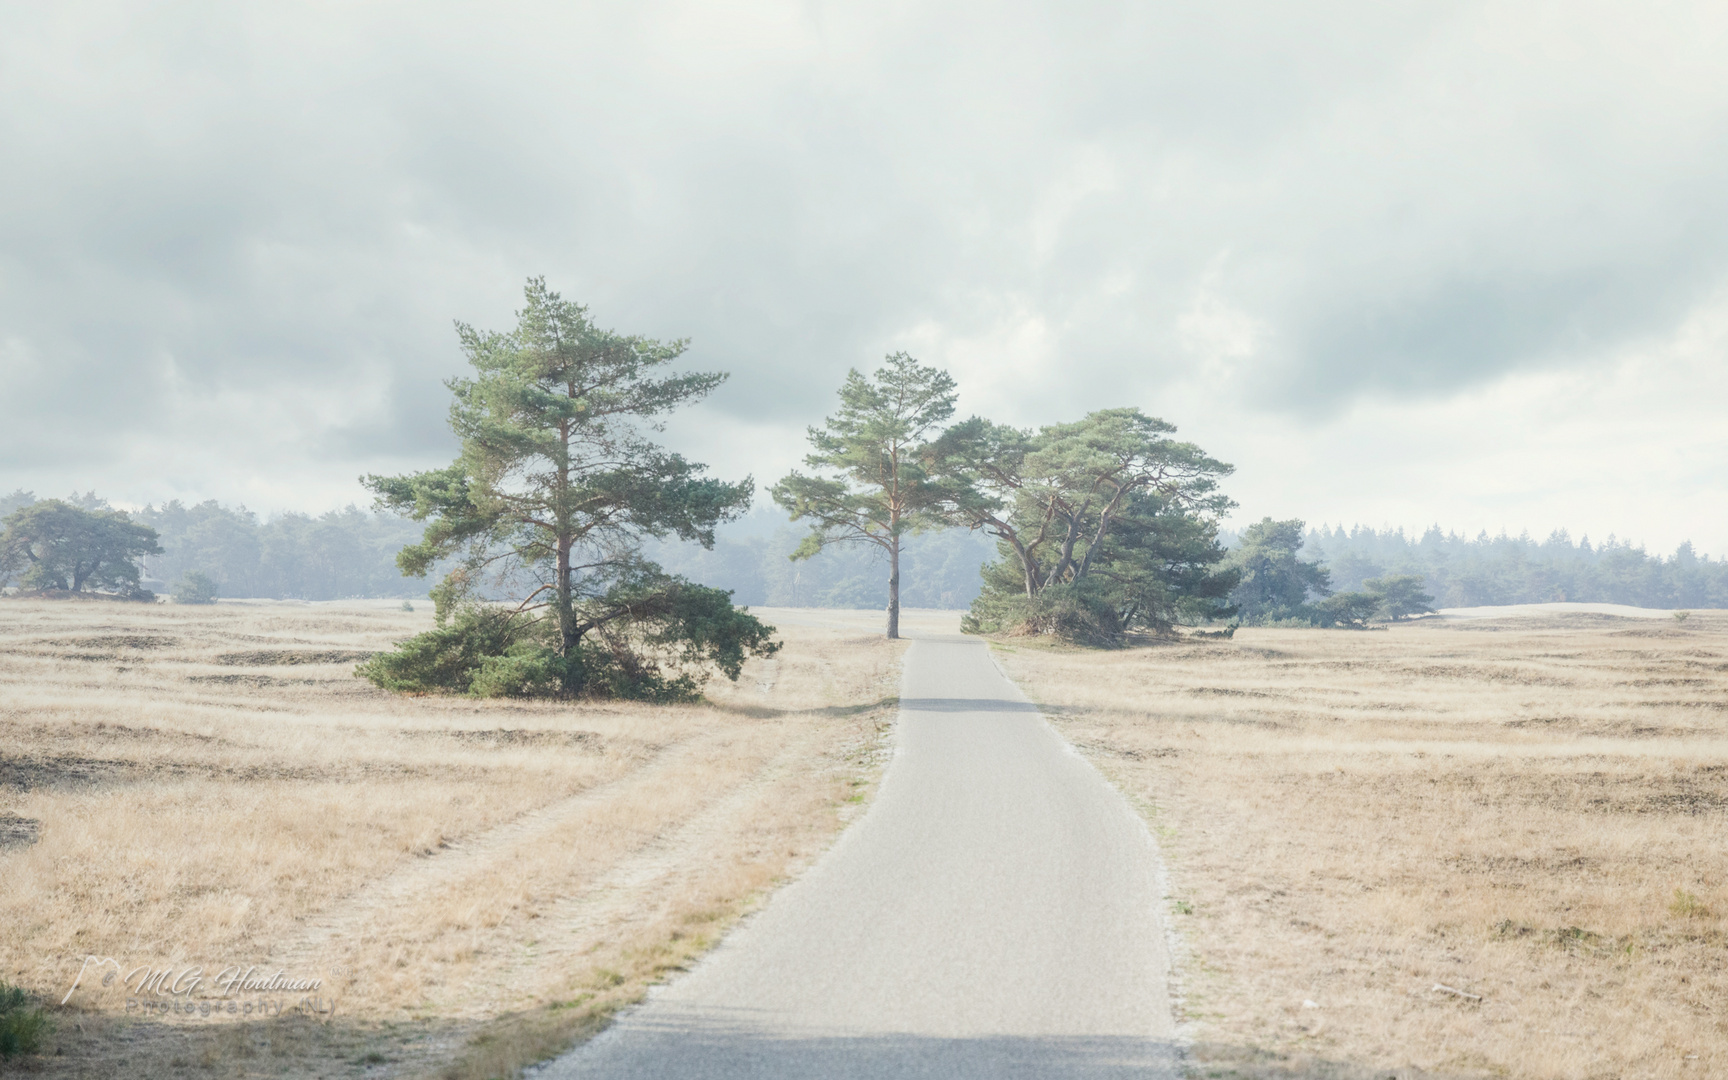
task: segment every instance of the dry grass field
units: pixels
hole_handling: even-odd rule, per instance
[[[1194,1076],[1357,1077],[1706,1078],[1728,1074],[1728,614],[1702,612],[1680,623],[1598,617],[1421,622],[1384,632],[1241,630],[1233,640],[1190,640],[1117,652],[1083,652],[1004,644],[997,655],[1061,730],[1143,807],[1160,838],[1171,875],[1170,918],[1185,953],[1180,965]]]
[[[168,605],[0,600],[0,977],[58,1003],[87,957],[114,958],[124,977],[103,986],[104,965],[93,966],[62,1010],[48,1053],[11,1066],[39,1076],[499,1076],[583,1036],[669,971],[682,967],[826,844],[863,802],[880,768],[898,686],[898,647],[857,630],[783,626],[780,656],[750,663],[737,685],[717,678],[704,705],[666,707],[390,697],[351,675],[355,661],[431,624],[431,616],[384,603]],[[320,980],[316,992],[235,991],[231,1013],[215,980],[227,968]],[[137,994],[123,978],[135,968],[204,972],[194,994]]]

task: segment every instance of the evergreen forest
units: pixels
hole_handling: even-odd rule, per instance
[[[1728,559],[1697,553],[1689,542],[1665,556],[1611,536],[1597,542],[1559,530],[1544,539],[1482,533],[1471,537],[1433,527],[1418,536],[1400,529],[1321,526],[1306,529],[1299,557],[1327,569],[1333,592],[1357,591],[1369,580],[1397,574],[1418,574],[1437,608],[1565,601],[1611,603],[1660,608],[1728,608]],[[350,507],[317,515],[291,511],[265,518],[247,509],[207,501],[188,506],[175,501],[131,513],[133,520],[156,529],[165,554],[144,560],[145,586],[166,593],[190,571],[214,579],[222,596],[312,600],[425,597],[429,581],[402,575],[395,562],[396,551],[420,538],[422,526],[407,518]],[[645,553],[672,573],[731,592],[741,605],[879,609],[886,603],[885,563],[878,553],[861,547],[834,547],[806,561],[788,559],[803,535],[778,509],[761,508],[719,529],[713,549],[674,540],[650,542]],[[911,535],[904,556],[903,604],[911,608],[965,609],[981,591],[980,566],[995,556],[995,542],[980,533],[953,528]],[[18,491],[0,498],[0,519],[38,500],[33,493]],[[67,500],[88,509],[106,508],[106,501],[90,493]],[[1220,537],[1228,548],[1237,548],[1240,535],[1226,530]]]

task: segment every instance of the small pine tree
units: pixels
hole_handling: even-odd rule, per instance
[[[939,509],[946,492],[931,482],[924,467],[931,435],[954,411],[956,384],[945,371],[921,365],[905,352],[896,352],[870,377],[852,368],[838,392],[842,407],[820,427],[807,429],[812,450],[805,464],[828,474],[805,475],[793,470],[774,487],[771,496],[797,520],[809,520],[812,528],[791,558],[807,560],[833,544],[870,544],[880,549],[888,562],[886,637],[899,638],[901,548],[906,534],[942,524]]]

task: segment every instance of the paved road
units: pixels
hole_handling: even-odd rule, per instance
[[[930,638],[914,641],[906,658],[897,751],[872,808],[820,861],[689,973],[668,985],[602,1035],[539,1072],[539,1078],[961,1078],[1174,1077],[1176,1073],[1152,843],[1142,822],[1090,766],[1066,747],[974,639]]]

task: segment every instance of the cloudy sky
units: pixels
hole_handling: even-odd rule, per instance
[[[532,274],[622,331],[692,339],[689,364],[733,373],[709,403],[674,420],[668,439],[728,477],[783,473],[846,370],[903,348],[960,379],[963,410],[1029,426],[1126,404],[1160,415],[1237,468],[1238,518],[1587,534],[1728,553],[1728,4],[1448,3],[726,4],[0,4],[0,489],[95,490],[120,503],[215,497],[266,511],[365,503],[357,474],[444,465],[452,455],[441,380],[461,370],[451,320],[505,329]]]

